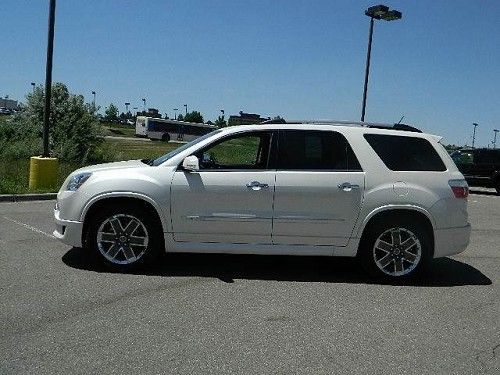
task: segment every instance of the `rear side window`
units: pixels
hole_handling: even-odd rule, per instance
[[[365,134],[364,136],[370,145],[388,168],[394,171],[445,171],[446,167],[442,160],[432,145],[426,139],[413,137],[375,134]]]
[[[339,133],[330,131],[281,130],[278,144],[279,150],[277,164],[277,169],[294,170],[318,170],[341,171],[361,171],[361,167],[347,140]]]

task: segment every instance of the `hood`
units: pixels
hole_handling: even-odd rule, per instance
[[[130,160],[128,161],[124,161],[108,163],[98,164],[94,165],[86,166],[77,170],[72,173],[79,172],[77,173],[88,172],[93,172],[109,170],[116,169],[123,169],[139,167],[144,167],[148,165],[139,160]]]

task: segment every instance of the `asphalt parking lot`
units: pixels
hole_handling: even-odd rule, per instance
[[[200,255],[170,255],[156,267],[133,274],[111,273],[96,264],[80,249],[73,249],[53,239],[52,202],[0,203],[0,374],[121,373],[306,374],[355,373],[474,374],[500,374],[500,198],[483,189],[469,197],[469,213],[473,229],[470,247],[460,255],[435,261],[428,274],[408,285],[383,285],[369,280],[351,259]]]

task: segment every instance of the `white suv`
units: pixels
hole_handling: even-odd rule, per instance
[[[95,253],[105,264],[126,269],[151,260],[161,252],[178,252],[342,256],[358,257],[370,273],[391,278],[409,277],[421,269],[430,259],[459,253],[468,246],[470,233],[467,211],[468,186],[436,135],[423,134],[408,126],[399,131],[393,127],[351,123],[272,124],[230,127],[207,134],[155,160],[136,160],[85,167],[74,172],[68,177],[58,194],[55,210],[56,229],[53,234],[65,243]]]

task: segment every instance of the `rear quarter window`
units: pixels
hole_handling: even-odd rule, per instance
[[[444,171],[447,169],[437,152],[428,140],[422,138],[379,134],[365,134],[364,137],[383,162],[390,170],[397,171]]]

